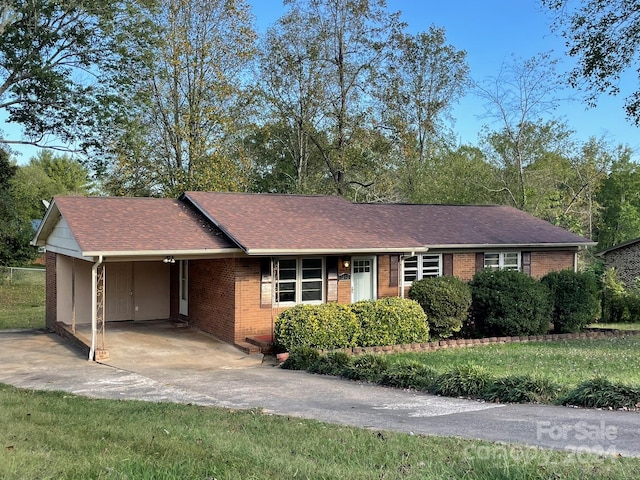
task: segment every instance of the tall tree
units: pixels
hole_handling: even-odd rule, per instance
[[[41,218],[46,212],[42,200],[48,201],[55,195],[86,195],[90,193],[93,187],[88,170],[77,160],[67,155],[59,155],[47,150],[42,150],[36,156],[32,157],[27,165],[19,166],[11,183],[11,193],[16,205],[16,211],[20,217],[28,221]]]
[[[634,69],[640,82],[640,71],[637,67],[640,57],[640,5],[638,0],[588,0],[579,2],[572,0],[542,0],[543,5],[549,8],[556,16],[554,28],[560,31],[566,40],[569,55],[578,59],[578,64],[571,73],[568,81],[573,87],[581,86],[584,81],[589,92],[587,98],[588,104],[595,105],[599,94],[604,93],[617,95],[620,91],[619,80],[626,71]],[[640,90],[637,89],[625,98],[625,109],[628,117],[636,125],[640,125]]]
[[[400,147],[404,157],[417,159],[420,164],[424,164],[426,160],[428,145],[433,144],[438,135],[443,129],[444,116],[450,108],[463,94],[468,83],[469,69],[465,59],[466,52],[457,50],[452,45],[447,44],[444,29],[431,26],[428,32],[422,32],[415,35],[400,33],[395,38],[395,47],[388,60],[385,75],[379,80],[383,83],[382,90],[382,111],[384,125],[400,143]]]
[[[540,156],[544,152],[556,151],[570,135],[563,123],[541,120],[552,112],[559,102],[558,94],[561,90],[561,81],[555,71],[555,63],[547,53],[525,61],[516,60],[504,65],[498,76],[476,84],[476,93],[486,101],[487,117],[492,120],[493,130],[489,130],[484,134],[487,158],[496,166],[501,175],[501,190],[506,196],[507,202],[520,209],[535,212],[535,206],[529,196],[529,168]]]
[[[35,258],[37,251],[28,245],[33,233],[30,221],[20,216],[17,210],[17,203],[11,193],[11,182],[17,171],[17,167],[10,159],[10,155],[4,148],[0,147],[0,265],[19,265]]]
[[[632,151],[627,147],[620,146],[615,153],[616,155],[607,178],[603,181],[602,186],[597,194],[597,198],[602,207],[602,212],[598,228],[598,248],[606,248],[631,239],[636,238],[640,235],[640,166],[631,160]]]
[[[114,124],[124,116],[126,103],[118,92],[130,79],[130,73],[143,58],[150,38],[150,27],[141,13],[155,0],[119,0],[107,2],[99,0],[5,0],[0,3],[0,110],[6,114],[8,122],[22,126],[24,135],[19,138],[8,137],[0,131],[0,145],[28,144],[53,148],[86,150],[101,146],[114,129]]]
[[[398,14],[388,14],[385,0],[286,0],[289,10],[270,33],[269,45],[273,54],[263,59],[268,62],[261,71],[274,72],[281,66],[281,80],[277,81],[272,73],[267,83],[267,98],[280,115],[292,113],[295,123],[293,132],[300,134],[299,148],[307,148],[310,144],[319,154],[336,194],[354,196],[357,189],[372,186],[376,183],[376,164],[382,163],[383,139],[373,128],[376,123],[372,107],[374,82],[373,78],[390,54],[391,39],[402,29]],[[301,165],[308,158],[304,152],[294,159]]]
[[[153,53],[148,71],[144,72],[137,87],[144,92],[146,101],[133,113],[138,116],[111,169],[112,178],[108,184],[112,189],[131,190],[140,193],[140,183],[127,184],[128,174],[132,172],[137,176],[148,179],[150,192],[156,195],[174,196],[187,189],[234,190],[246,188],[246,174],[240,153],[235,149],[239,144],[239,125],[245,116],[242,110],[244,100],[242,87],[246,66],[255,53],[254,43],[256,36],[251,27],[249,6],[242,0],[228,0],[209,2],[193,0],[162,0],[161,10],[152,20],[161,29],[162,39]],[[137,147],[135,160],[131,161],[125,153],[127,144],[135,144],[143,138],[146,145]],[[144,161],[145,155],[152,161]]]

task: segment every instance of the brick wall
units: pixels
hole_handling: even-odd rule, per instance
[[[338,303],[347,304],[351,302],[351,281],[349,276],[349,279],[342,280],[338,279]],[[351,266],[345,268],[342,261],[350,257],[339,258],[338,265],[338,276],[345,275],[351,275]]]
[[[618,272],[622,281],[629,287],[635,285],[636,279],[640,277],[640,243],[635,243],[604,254],[605,263],[608,268],[615,268]]]
[[[571,251],[543,252],[534,252],[531,253],[531,276],[535,278],[540,278],[548,273],[552,271],[557,271],[567,269],[574,270],[574,256],[575,252]]]
[[[398,285],[390,286],[390,255],[382,255],[377,257],[377,298],[396,297],[400,295],[400,291]]]
[[[476,272],[476,252],[469,253],[457,253],[453,254],[453,275],[465,281],[470,281]]]
[[[57,321],[57,272],[56,268],[57,256],[54,252],[47,252],[45,261],[46,265],[46,282],[45,289],[46,293],[45,306],[46,310],[45,312],[46,326],[49,328],[53,328]]]
[[[234,259],[212,259],[210,260],[194,260],[189,262],[189,324],[211,334],[225,341],[234,342],[235,302],[236,304],[235,288]]]

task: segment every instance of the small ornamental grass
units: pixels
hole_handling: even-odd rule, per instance
[[[640,387],[634,387],[620,383],[614,383],[603,377],[596,377],[580,384],[562,399],[562,404],[586,407],[591,408],[625,408],[634,409],[640,407]]]
[[[484,368],[474,365],[469,364],[454,367],[437,377],[430,390],[435,394],[453,397],[479,397],[486,387],[493,379]]]
[[[554,400],[560,390],[560,386],[548,378],[530,375],[513,375],[494,379],[486,388],[482,396],[484,400],[508,403],[549,403]]]

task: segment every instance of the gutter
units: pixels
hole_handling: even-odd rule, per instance
[[[285,256],[308,255],[334,255],[347,254],[351,255],[364,254],[380,254],[391,253],[406,254],[407,252],[424,253],[433,248],[424,246],[413,246],[409,247],[404,247],[386,248],[382,247],[366,248],[350,248],[328,249],[319,248],[313,249],[250,249],[246,250],[247,255],[262,256]]]
[[[95,352],[97,337],[97,271],[100,266],[103,262],[103,258],[101,254],[98,258],[97,262],[94,263],[92,267],[92,306],[91,331],[92,329],[91,338],[91,344],[88,361],[93,361],[95,357]]]

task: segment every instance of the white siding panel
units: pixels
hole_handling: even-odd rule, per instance
[[[82,258],[80,247],[77,242],[72,232],[64,218],[61,216],[58,222],[47,239],[46,248],[51,251],[78,258]]]

